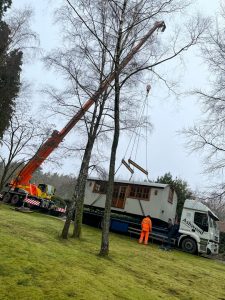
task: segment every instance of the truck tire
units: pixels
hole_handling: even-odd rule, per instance
[[[3,200],[1,200],[5,203],[9,203],[11,199],[11,195],[12,196],[9,192],[7,193],[5,193],[3,197]]]
[[[16,205],[19,200],[19,195],[15,194],[16,195],[13,195],[11,199],[11,203],[15,205],[15,203]]]
[[[194,239],[187,237],[188,238],[184,238],[182,241],[181,247],[183,251],[191,254],[195,254],[197,251],[197,246],[195,241],[194,240]]]

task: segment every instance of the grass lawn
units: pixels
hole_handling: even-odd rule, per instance
[[[16,300],[25,299],[33,300],[38,299],[122,299],[149,299],[153,300],[162,299],[177,299],[186,300],[194,299],[198,300],[225,299],[225,265],[219,262],[183,253],[179,251],[165,252],[160,250],[157,245],[150,244],[149,246],[139,245],[136,240],[122,235],[111,234],[110,245],[110,259],[101,258],[97,255],[100,247],[101,233],[99,229],[83,226],[83,238],[79,241],[70,239],[66,241],[60,239],[59,236],[63,225],[62,221],[38,213],[24,214],[13,210],[8,206],[0,204],[0,299],[12,299]]]

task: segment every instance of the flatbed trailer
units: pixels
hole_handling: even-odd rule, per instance
[[[195,254],[218,254],[219,248],[219,231],[217,223],[218,217],[204,204],[198,201],[187,199],[184,204],[180,222],[178,229],[178,224],[174,225],[176,228],[173,233],[169,232],[167,223],[151,216],[153,227],[150,236],[150,240],[159,242],[168,245],[168,242],[188,253]],[[112,207],[111,214],[110,230],[112,231],[121,233],[138,237],[141,231],[141,221],[145,215],[138,214],[134,215],[121,210],[120,211]],[[101,228],[104,210],[102,207],[96,206],[96,202],[94,205],[85,205],[84,212],[84,216],[83,220],[85,224],[97,226]]]
[[[138,215],[136,218],[130,216],[124,215],[118,215],[116,211],[112,211],[110,222],[110,229],[112,232],[116,232],[136,237],[137,239],[140,235],[141,231],[141,219]],[[83,216],[83,223],[88,225],[97,227],[102,229],[103,210],[95,209],[85,206]],[[167,244],[168,238],[168,229],[165,223],[165,226],[153,226],[152,231],[149,236],[150,241],[156,241],[161,244]],[[177,242],[177,237],[175,238],[171,238],[171,244],[175,246]],[[153,225],[155,222],[153,218]]]

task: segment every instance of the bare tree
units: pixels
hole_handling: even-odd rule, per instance
[[[110,124],[109,119],[113,119],[111,111],[114,111],[109,102],[106,108],[105,103],[113,89],[109,87],[96,103],[92,111],[84,117],[85,129],[87,130],[88,138],[86,146],[84,148],[84,154],[82,159],[82,163],[75,189],[74,197],[73,201],[76,206],[75,215],[74,237],[80,237],[81,229],[83,206],[84,193],[89,164],[95,139],[107,138],[106,133],[113,129],[113,125]],[[72,93],[77,96],[77,97],[80,102],[80,94],[83,93],[90,94],[91,88],[94,92],[94,88],[91,85],[93,77],[99,78],[98,83],[100,87],[104,83],[106,71],[104,69],[109,66],[106,64],[107,52],[105,48],[102,48],[95,56],[92,52],[95,50],[89,49],[85,56],[87,65],[92,64],[93,71],[87,70],[85,74],[84,83],[81,84],[82,80],[81,76],[78,77],[77,71],[79,63],[75,65],[70,52],[57,51],[52,55],[46,58],[47,63],[56,67],[65,74],[72,83]],[[67,110],[71,115],[71,110],[79,108],[77,106],[64,100],[65,95],[56,93],[54,89],[48,89],[47,92],[57,103],[57,107],[53,106],[54,111],[62,113],[67,115]],[[67,238],[71,218],[73,214],[73,205],[67,217],[67,220],[63,230],[62,237]],[[81,40],[77,47],[81,53],[84,51],[83,47],[85,36],[82,32],[78,32],[77,35]],[[130,127],[134,127],[133,122],[129,122],[126,118],[121,122],[124,124],[124,128]],[[125,112],[131,111],[126,101],[124,108]],[[108,39],[106,36],[102,41],[106,44],[108,43]],[[101,16],[104,22],[105,14],[103,9]],[[67,88],[66,95],[67,97],[71,91]],[[104,23],[101,30],[105,31]],[[107,124],[103,119],[108,119]],[[87,85],[87,77],[90,79]],[[113,62],[110,68],[113,69]],[[86,132],[80,131],[83,135]],[[63,19],[65,19],[64,11],[63,15]],[[68,14],[67,9],[65,14]],[[87,66],[83,68],[86,70]],[[63,107],[63,113],[61,110]]]
[[[145,72],[149,71],[158,78],[162,78],[157,72],[155,67],[179,55],[190,47],[196,44],[207,24],[206,20],[196,18],[184,28],[181,37],[178,29],[165,47],[161,45],[157,35],[149,39],[142,51],[138,53],[129,65],[122,70],[115,70],[126,56],[156,20],[161,18],[165,15],[179,14],[179,12],[187,7],[188,2],[182,1],[98,1],[94,3],[86,0],[77,1],[66,1],[67,3],[60,11],[59,19],[65,23],[64,29],[65,35],[64,43],[68,42],[66,51],[62,54],[67,54],[67,61],[63,60],[65,56],[58,52],[56,56],[50,57],[47,60],[58,69],[66,71],[64,74],[71,84],[68,90],[76,96],[77,102],[73,101],[73,105],[68,105],[68,109],[76,109],[82,106],[83,98],[87,95],[91,95],[98,89],[99,81],[94,79],[102,77],[103,81],[113,69],[116,74],[116,80],[111,84],[112,90],[105,105],[101,123],[99,123],[101,130],[104,128],[103,132],[113,128],[116,123],[117,129],[113,134],[117,137],[114,140],[114,153],[112,157],[111,168],[113,165],[113,160],[115,159],[119,124],[123,118],[123,109],[124,107],[124,116],[135,103],[132,98],[127,101],[130,95],[130,91],[137,91],[138,84],[144,77]],[[91,126],[90,118],[93,116],[94,107],[85,117],[86,123]],[[77,223],[75,218],[75,236],[80,236],[80,230],[81,222]],[[105,65],[104,70],[99,67],[99,62],[103,52],[105,53],[104,61]],[[64,99],[55,94],[60,105],[65,103]],[[82,220],[82,209],[78,209],[78,214]],[[82,207],[83,203],[81,199],[79,206]],[[114,188],[112,182],[110,186],[110,189]],[[114,120],[115,107],[117,112]],[[76,192],[73,199],[77,199]],[[109,119],[114,121],[108,124]],[[89,160],[86,160],[86,164],[89,165]],[[71,40],[77,42],[74,45]],[[88,168],[85,169],[86,176]],[[83,184],[82,191],[85,185]]]
[[[12,119],[9,127],[6,131],[1,142],[2,144],[0,158],[1,170],[0,187],[0,191],[5,184],[9,182],[12,177],[32,156],[38,148],[38,147],[43,141],[48,133],[47,127],[43,127],[38,120],[35,120],[33,116],[29,112],[30,108],[28,103],[24,99],[20,99],[17,103],[16,109]]]
[[[218,198],[220,203],[224,201],[224,183],[219,183],[222,174],[223,174],[225,166],[225,79],[225,40],[224,35],[225,13],[225,7],[221,7],[221,14],[214,24],[208,30],[201,45],[202,53],[211,73],[209,84],[204,89],[200,90],[194,91],[201,101],[203,113],[201,121],[193,127],[183,130],[187,138],[187,144],[191,151],[196,151],[200,152],[203,158],[204,170],[205,172],[214,176],[218,183],[216,188],[215,184],[209,188],[209,198],[212,199],[212,194],[216,202]],[[220,174],[219,178],[216,176]]]
[[[23,9],[14,9],[10,11],[6,18],[7,23],[9,24],[10,32],[10,42],[8,46],[9,47],[9,51],[16,49],[23,52],[25,58],[30,55],[36,54],[39,48],[39,41],[37,33],[32,30],[31,27],[31,21],[33,16],[33,12],[31,8],[25,8]]]
[[[224,183],[220,184],[216,184],[216,186],[213,186],[205,192],[203,193],[198,193],[196,197],[197,199],[205,204],[217,215],[220,220],[221,221],[225,221],[225,188]]]

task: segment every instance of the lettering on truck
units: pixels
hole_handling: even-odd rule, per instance
[[[200,229],[190,222],[191,221],[186,220],[186,218],[181,221],[190,228],[195,230],[196,231],[200,234],[202,235],[204,232],[204,231]]]

